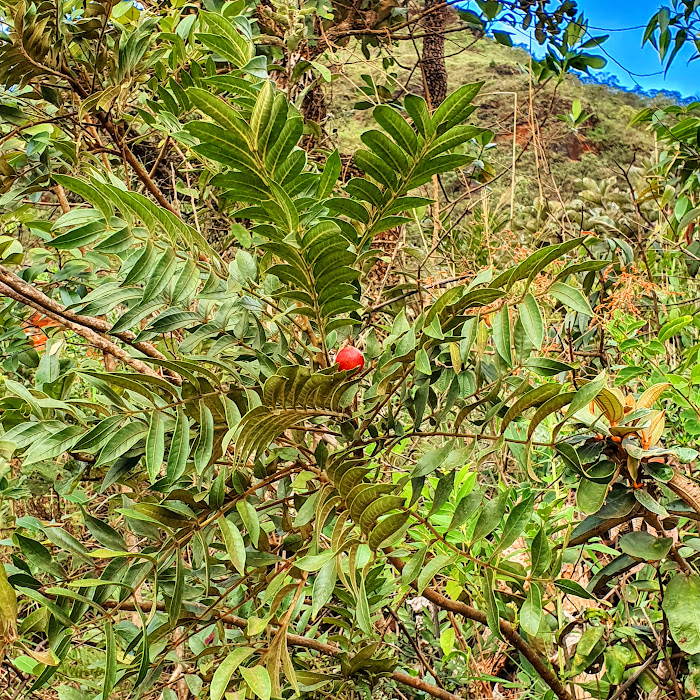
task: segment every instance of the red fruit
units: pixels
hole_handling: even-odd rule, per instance
[[[364,366],[364,356],[358,349],[352,346],[345,346],[336,354],[336,363],[341,370],[361,370]]]

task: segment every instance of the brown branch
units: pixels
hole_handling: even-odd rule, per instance
[[[77,115],[77,112],[70,112],[68,113],[59,115],[48,118],[32,121],[17,127],[0,138],[0,145],[2,145],[20,133],[24,130],[38,125],[55,122],[61,119],[66,119],[71,118]]]
[[[390,606],[385,606],[385,608],[389,613],[392,618],[407,638],[410,644],[413,648],[418,658],[427,672],[431,674],[440,688],[444,688],[443,684],[440,681],[436,672],[423,654],[417,641],[412,636],[398,616]]]
[[[543,661],[541,655],[524,640],[513,626],[500,618],[499,623],[500,631],[509,644],[521,653],[560,700],[574,700],[570,694],[552,670]],[[427,588],[421,593],[424,597],[434,604],[447,611],[460,614],[467,618],[484,625],[488,625],[486,614],[461,602],[452,600],[432,589]],[[398,571],[402,571],[405,564],[401,559],[389,556],[388,560]]]
[[[447,691],[401,671],[392,671],[392,678],[397,682],[423,692],[427,693],[431,696],[440,700],[462,700],[459,697]],[[287,634],[287,642],[293,646],[301,647],[334,657],[338,656],[343,652],[339,647],[294,634]],[[211,611],[213,615],[222,622],[241,629],[248,629],[248,620],[234,615]],[[106,601],[102,604],[102,608],[111,609],[118,607],[122,610],[133,611],[137,609],[133,600],[126,600],[119,603],[115,601]],[[165,605],[160,601],[155,604],[158,610],[165,611]],[[151,610],[151,603],[143,602],[143,608]],[[270,625],[279,626],[277,622],[271,621]]]
[[[122,152],[125,159],[132,168],[139,179],[160,205],[167,209],[172,213],[181,218],[178,212],[164,196],[139,161],[120,136],[116,126],[107,115],[98,112],[96,116],[100,127],[108,133],[118,150]],[[50,70],[52,73],[68,81],[73,87],[76,93],[84,100],[91,93],[79,81],[68,74]]]
[[[146,188],[153,196],[159,204],[180,218],[180,214],[177,210],[166,198],[150,177],[134,154],[120,137],[116,126],[105,116],[98,115],[98,119],[102,127],[110,136],[118,148],[123,152],[124,158],[131,167],[136,175]]]
[[[59,184],[55,184],[54,190],[57,196],[61,209],[63,213],[67,213],[71,211],[70,205],[66,196],[64,188]]]
[[[573,547],[581,545],[587,542],[594,537],[600,536],[606,532],[620,525],[629,521],[638,516],[641,509],[635,506],[630,513],[622,517],[607,519],[602,522],[598,525],[590,530],[570,540],[566,544],[567,547]]]
[[[66,308],[0,264],[0,281],[21,297],[18,301],[31,306],[46,315],[53,314],[51,317],[67,326],[67,321],[82,326],[98,333],[109,334],[130,345],[150,358],[163,360],[167,358],[148,342],[135,342],[136,335],[129,330],[111,334],[111,324],[106,320],[78,314]]]
[[[170,143],[170,135],[168,134],[165,138],[162,146],[152,167],[148,175],[152,178],[155,174],[165,154]]]
[[[91,329],[81,325],[49,310],[32,300],[26,298],[4,283],[0,281],[0,293],[36,310],[84,338],[90,344],[104,352],[112,355],[142,374],[160,377],[151,367],[130,355],[119,346]]]

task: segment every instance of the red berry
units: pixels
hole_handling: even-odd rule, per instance
[[[364,366],[364,356],[358,349],[352,346],[345,346],[336,354],[336,363],[341,370],[345,370],[362,369]]]

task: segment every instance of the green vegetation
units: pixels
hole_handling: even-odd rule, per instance
[[[550,700],[691,697],[700,689],[700,486],[695,476],[700,431],[698,178],[699,110],[580,83],[570,72],[605,65],[574,3],[479,3],[479,13],[452,15],[431,1],[422,9],[371,4],[359,15],[346,5],[236,2],[147,6],[47,1],[4,5],[0,43],[0,522],[0,690],[5,698],[219,700],[514,697]],[[668,63],[676,45],[694,41],[695,7],[656,14],[646,34]],[[495,22],[531,26],[551,53],[540,64],[510,46]]]

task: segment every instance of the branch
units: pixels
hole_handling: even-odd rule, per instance
[[[101,126],[107,131],[117,147],[121,149],[127,162],[132,168],[139,179],[160,205],[168,210],[179,218],[181,218],[180,214],[177,210],[165,197],[161,191],[156,185],[133,153],[120,137],[115,126],[110,120],[105,117],[98,115]]]
[[[151,367],[130,355],[119,346],[99,334],[93,330],[68,319],[43,307],[35,301],[26,298],[9,286],[0,281],[0,293],[40,312],[44,315],[61,324],[82,337],[92,345],[120,360],[142,374],[160,377]]]
[[[551,669],[545,664],[540,655],[522,638],[514,627],[504,620],[499,619],[499,625],[501,632],[511,645],[523,655],[560,700],[573,700],[572,696]],[[427,587],[421,594],[434,604],[447,611],[460,614],[467,618],[484,625],[488,625],[486,615],[478,610],[459,601],[454,601]],[[403,561],[395,557],[389,556],[388,560],[400,573],[405,565]]]
[[[622,517],[607,519],[602,522],[593,528],[573,538],[566,543],[566,547],[575,547],[584,544],[594,537],[600,536],[604,533],[639,516],[640,508],[635,506],[630,513]]]
[[[159,204],[180,218],[180,214],[164,196],[139,161],[120,136],[116,126],[107,116],[98,111],[97,116],[99,124],[109,135],[119,150],[123,153],[126,160],[149,192],[153,195]],[[69,82],[75,91],[83,100],[90,96],[91,92],[77,80],[68,74],[49,71]]]
[[[51,317],[67,326],[66,321],[88,328],[98,333],[110,334],[112,324],[105,320],[89,316],[79,315],[63,306],[0,264],[0,281],[10,288],[21,298],[17,300],[38,310],[46,315],[55,314]],[[141,342],[135,342],[136,335],[129,330],[112,334],[112,335],[135,348],[147,356],[163,360],[167,358],[149,343]]]
[[[78,112],[70,112],[63,114],[38,120],[32,121],[17,127],[0,138],[0,145],[2,145],[24,130],[38,125],[55,122],[61,119],[68,119],[77,116]]]
[[[437,687],[420,679],[399,671],[393,671],[391,677],[397,682],[428,694],[439,700],[463,700],[457,696],[443,689]],[[286,640],[290,645],[304,648],[335,657],[339,656],[342,652],[339,647],[294,634],[286,634]],[[244,630],[248,628],[248,621],[235,615],[211,611],[212,615],[222,622]],[[122,610],[133,611],[137,609],[134,600],[126,600],[121,602],[111,601],[105,601],[101,606],[107,609],[118,608]],[[165,611],[165,605],[160,601],[155,604],[158,610]],[[151,611],[151,603],[145,602],[139,607]],[[271,621],[271,625],[279,627],[279,623]]]

